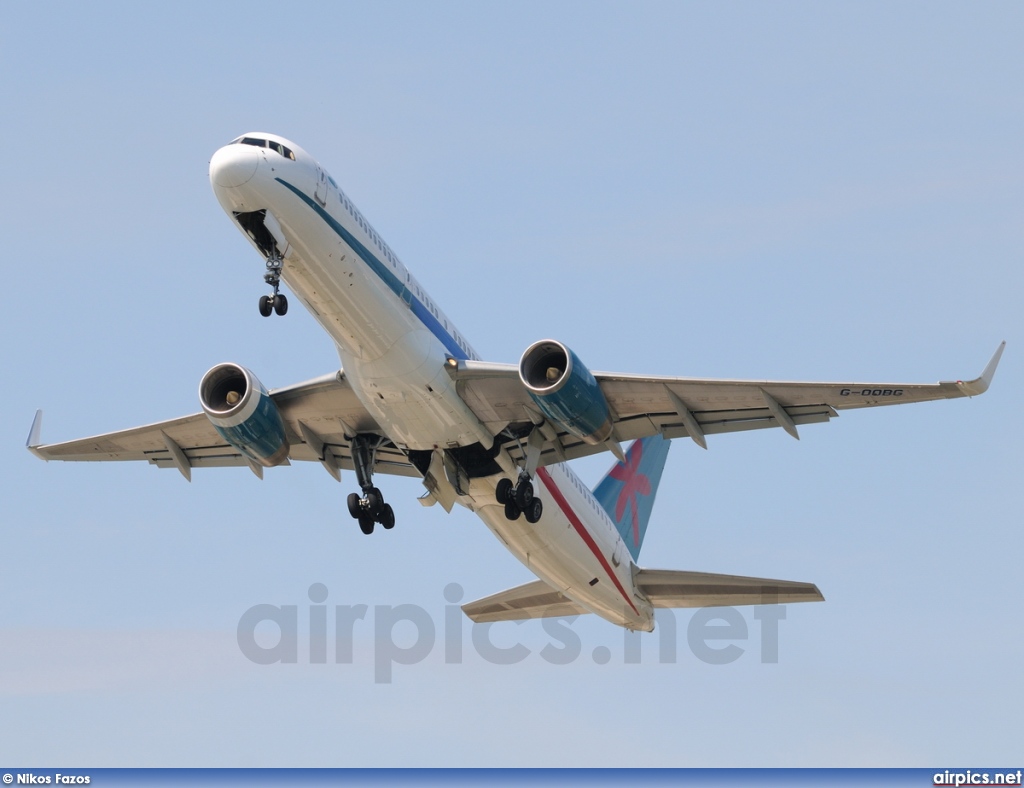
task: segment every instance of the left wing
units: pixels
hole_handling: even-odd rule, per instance
[[[88,461],[146,461],[159,467],[176,468],[189,480],[192,467],[250,466],[260,476],[263,468],[251,465],[245,457],[224,441],[203,412],[171,420],[83,439],[53,444],[40,444],[41,411],[33,424],[27,446],[35,455],[45,460]],[[340,469],[353,469],[349,437],[358,434],[385,434],[355,396],[343,374],[339,372],[296,385],[271,391],[270,395],[281,412],[290,446],[289,460],[320,461],[337,479]],[[386,439],[376,451],[375,472],[421,477],[402,452]]]
[[[970,381],[955,381],[930,384],[878,383],[830,383],[722,380],[646,376],[597,372],[593,374],[610,407],[615,441],[624,441],[660,434],[666,438],[689,437],[706,449],[706,435],[780,426],[797,439],[799,425],[827,422],[841,410],[981,395],[988,389],[1006,343],[1002,342],[980,377]],[[536,423],[545,439],[540,466],[601,452],[608,446],[587,444],[558,425],[546,422],[519,378],[518,366],[463,360],[448,365],[462,397],[494,435],[506,430],[518,438],[525,437]],[[513,442],[505,444],[516,460],[523,458],[527,449]]]

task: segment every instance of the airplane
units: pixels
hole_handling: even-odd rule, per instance
[[[199,382],[200,413],[75,441],[45,444],[40,439],[42,412],[36,414],[26,447],[43,460],[90,461],[135,460],[177,470],[189,481],[193,468],[247,466],[262,479],[264,470],[298,461],[318,462],[339,482],[342,470],[354,472],[359,491],[348,495],[347,508],[364,534],[395,527],[395,513],[373,480],[376,473],[420,478],[426,489],[421,504],[468,507],[538,579],[462,606],[470,620],[485,622],[592,613],[629,630],[653,631],[655,608],[823,601],[822,593],[811,583],[639,567],[637,561],[671,440],[686,437],[706,450],[708,435],[778,427],[799,440],[798,427],[830,421],[842,410],[981,395],[988,389],[1005,346],[1003,341],[978,379],[930,384],[826,383],[720,380],[591,372],[571,348],[551,338],[532,343],[516,365],[484,361],[330,175],[312,156],[283,136],[248,132],[214,152],[208,172],[218,204],[261,256],[263,280],[272,291],[258,298],[263,317],[288,313],[282,282],[335,342],[341,369],[300,384],[269,391],[250,370],[234,362],[212,367]],[[608,450],[618,462],[591,492],[570,469],[568,461]]]

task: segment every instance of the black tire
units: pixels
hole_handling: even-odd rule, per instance
[[[534,524],[538,522],[541,518],[543,510],[543,505],[541,499],[535,497],[524,511],[524,515],[528,523]]]
[[[282,294],[278,294],[273,297],[273,308],[278,316],[283,316],[287,313],[288,307],[288,302],[286,297]]]
[[[498,504],[505,505],[508,501],[512,499],[511,494],[513,487],[512,481],[507,478],[502,478],[497,483],[495,493],[495,497]]]
[[[380,491],[376,488],[372,488],[366,495],[368,507],[368,512],[375,520],[381,513],[384,505],[384,500]]]
[[[515,502],[520,510],[525,512],[534,498],[534,492],[532,483],[525,478],[517,487],[515,491]]]
[[[504,510],[506,518],[511,521],[515,521],[520,517],[521,511],[514,501],[510,501],[505,504]]]
[[[363,534],[367,535],[372,534],[374,527],[374,519],[368,515],[361,515],[358,519],[360,528]]]
[[[395,523],[395,517],[393,509],[390,504],[385,504],[382,509],[379,521],[384,529],[390,529],[394,527]]]
[[[273,305],[271,301],[271,297],[267,295],[262,295],[259,300],[259,310],[261,315],[265,317],[269,317],[273,310]]]
[[[358,519],[362,513],[360,505],[360,496],[356,493],[353,492],[348,495],[347,500],[348,511],[354,519]]]

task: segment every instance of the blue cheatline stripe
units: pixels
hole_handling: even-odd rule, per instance
[[[374,273],[401,299],[409,303],[413,313],[456,359],[464,359],[469,357],[467,351],[462,348],[427,307],[409,291],[405,284],[377,257],[350,232],[321,206],[298,188],[278,177],[274,179],[293,192],[320,216],[355,252]]]

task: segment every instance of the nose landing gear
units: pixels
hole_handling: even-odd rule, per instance
[[[266,272],[264,276],[265,282],[273,287],[273,295],[262,295],[259,300],[259,311],[262,316],[267,317],[274,311],[279,316],[283,316],[287,313],[288,305],[287,298],[279,292],[283,262],[281,256],[275,251],[266,260]]]

